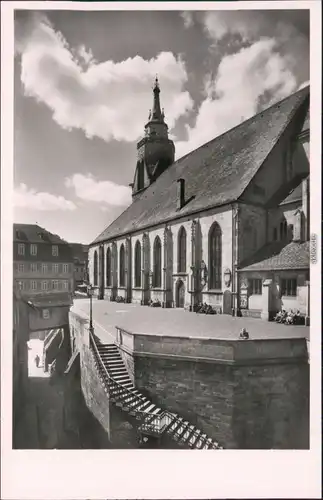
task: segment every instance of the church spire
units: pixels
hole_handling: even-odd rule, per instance
[[[163,122],[163,114],[161,110],[160,103],[160,96],[159,98],[160,90],[159,83],[157,75],[156,76],[155,81],[153,89],[153,106],[151,115],[151,119],[154,121],[158,121]]]

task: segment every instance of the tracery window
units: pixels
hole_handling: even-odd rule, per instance
[[[222,233],[219,224],[215,222],[211,228],[209,235],[209,289],[222,289]]]
[[[161,287],[161,242],[159,237],[157,236],[155,239],[154,243],[153,252],[153,285],[156,289]]]
[[[98,286],[98,256],[97,251],[94,252],[93,267],[93,284],[94,286]]]
[[[135,267],[135,271],[134,269],[135,275],[135,287],[140,287],[141,285],[141,245],[139,241],[137,241],[135,247],[135,263],[134,261]]]
[[[186,246],[186,232],[184,227],[181,227],[178,236],[178,272],[186,272],[186,253],[187,255]]]
[[[107,249],[106,258],[106,286],[111,286],[111,252],[110,248]]]
[[[126,286],[125,285],[125,249],[123,243],[120,248],[119,257],[119,285],[122,287]]]

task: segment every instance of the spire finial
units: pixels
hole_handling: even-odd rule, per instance
[[[153,89],[154,91],[159,90],[159,86],[158,75],[156,74],[154,85]]]
[[[158,75],[156,75],[156,76],[153,89],[154,98],[153,96],[153,107],[151,112],[150,119],[159,121],[163,121],[162,113],[161,111],[160,104],[160,100],[159,96],[160,92],[158,77]]]

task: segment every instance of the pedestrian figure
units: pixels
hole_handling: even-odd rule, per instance
[[[37,369],[39,366],[40,358],[38,354],[37,354],[35,358],[35,362]]]
[[[240,339],[245,340],[249,339],[249,334],[246,329],[247,328],[243,328],[240,333],[239,337]]]

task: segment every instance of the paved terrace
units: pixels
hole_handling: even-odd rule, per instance
[[[93,299],[93,325],[97,336],[104,342],[112,342],[116,335],[116,325],[132,333],[152,335],[159,335],[179,337],[198,337],[222,339],[236,339],[239,335],[241,328],[245,327],[249,333],[251,339],[307,338],[309,341],[309,327],[301,326],[287,326],[252,318],[238,318],[227,315],[212,315],[198,314],[180,309],[166,309],[130,304],[117,303],[104,300]],[[89,299],[76,299],[71,310],[84,317],[89,316]]]

